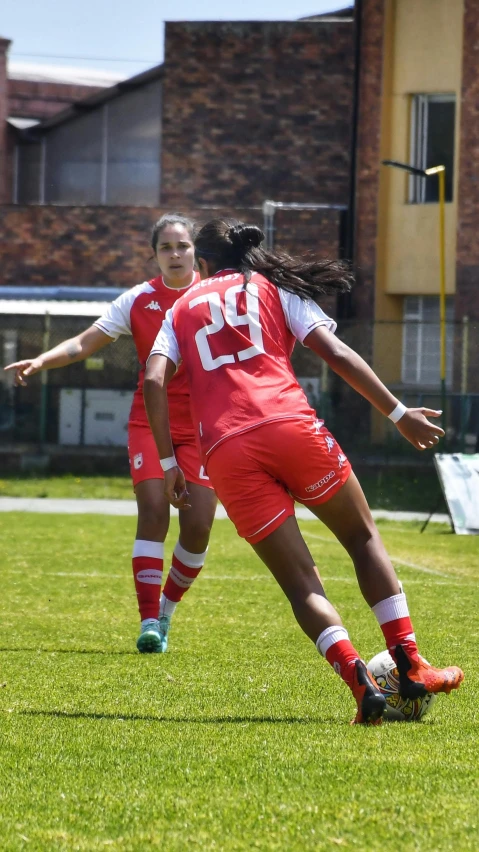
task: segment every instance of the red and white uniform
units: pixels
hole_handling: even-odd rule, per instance
[[[149,425],[143,399],[143,384],[147,358],[167,312],[187,289],[199,281],[199,275],[195,272],[187,288],[172,288],[167,286],[161,276],[131,288],[116,299],[94,325],[114,340],[123,334],[132,335],[140,364],[140,370],[129,419],[128,442],[131,472],[135,484],[148,478],[163,478],[163,472],[159,463],[157,451]],[[201,468],[190,408],[189,389],[184,369],[180,367],[167,388],[173,442],[182,460],[182,468],[190,480],[205,485],[210,485]]]
[[[351,473],[348,460],[309,404],[294,374],[290,360],[295,340],[302,342],[314,328],[322,325],[334,333],[337,325],[317,304],[277,288],[261,275],[254,273],[245,289],[242,273],[224,271],[191,287],[173,307],[155,341],[151,354],[164,354],[179,365],[182,360],[189,384],[191,408],[204,462],[216,490],[241,535],[254,543],[274,530],[293,510],[292,496],[309,506],[322,502],[334,494]],[[291,421],[291,428],[280,426],[279,421]],[[275,519],[270,512],[275,506],[279,509]],[[254,430],[262,435],[247,435]],[[277,493],[278,478],[282,485]],[[256,522],[265,519],[264,526]]]

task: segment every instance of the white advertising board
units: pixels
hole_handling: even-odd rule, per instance
[[[479,535],[479,454],[435,454],[434,461],[440,482],[449,511],[455,533],[466,535]]]

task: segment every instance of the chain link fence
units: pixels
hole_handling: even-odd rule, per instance
[[[136,352],[131,337],[122,338],[99,351],[95,357],[64,368],[41,373],[29,379],[27,387],[15,388],[12,373],[0,372],[0,444],[5,452],[19,446],[41,447],[42,453],[75,450],[87,459],[93,447],[98,455],[102,448],[126,448],[128,415],[138,371]],[[409,405],[442,408],[439,375],[439,330],[438,325],[393,323],[341,321],[337,335],[363,356],[397,397]],[[293,355],[295,371],[311,402],[348,454],[354,457],[371,457],[377,452],[387,456],[413,456],[415,452],[401,437],[394,427],[312,353],[298,344]],[[479,347],[477,327],[466,329],[463,323],[449,323],[447,330],[447,397],[445,419],[447,430],[447,451],[477,452],[479,427]],[[32,357],[83,330],[88,324],[84,317],[59,317],[0,315],[0,350],[1,366],[13,361]],[[413,367],[418,381],[410,382]]]

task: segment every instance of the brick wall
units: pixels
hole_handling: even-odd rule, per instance
[[[6,205],[0,208],[0,285],[41,285],[114,286],[127,288],[157,273],[155,263],[149,260],[152,252],[149,246],[149,238],[152,225],[165,210],[133,207],[71,207]],[[276,244],[292,252],[312,251],[323,256],[337,256],[338,214],[334,211],[306,211],[290,213],[279,211],[276,220]],[[214,209],[183,207],[181,211],[202,223],[218,215],[235,217],[263,226],[262,209]]]
[[[155,274],[154,264],[149,264],[149,233],[160,212],[149,208],[23,206],[0,207],[0,285],[44,285],[114,286],[127,288]]]
[[[460,320],[465,314],[477,322],[471,330],[477,341],[479,314],[479,241],[477,236],[479,221],[479,194],[478,181],[479,159],[479,78],[477,72],[477,58],[479,51],[479,22],[477,0],[464,0],[464,26],[460,145],[457,250],[456,307],[456,318]]]
[[[40,82],[25,80],[10,79],[8,81],[8,115],[19,117],[24,117],[41,120],[51,117],[74,103],[103,90],[102,87],[46,82]]]
[[[267,198],[285,201],[338,203],[347,202],[353,62],[352,22],[237,23],[166,23],[165,81],[163,111],[162,204],[166,206],[229,205],[233,207],[259,205]]]
[[[382,77],[384,22],[384,0],[363,0],[362,7],[359,94],[359,110],[356,163],[356,209],[355,226],[356,248],[354,261],[357,269],[357,284],[353,292],[354,315],[359,318],[371,319],[374,315],[374,301],[380,154]]]

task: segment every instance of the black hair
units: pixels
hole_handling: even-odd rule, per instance
[[[304,299],[309,298],[316,302],[323,295],[347,292],[352,288],[353,278],[349,266],[345,262],[294,257],[282,251],[269,251],[260,245],[264,239],[264,232],[257,225],[249,225],[238,220],[217,218],[208,222],[200,229],[195,238],[195,251],[197,259],[204,258],[215,271],[230,268],[236,269],[244,274],[245,286],[250,279],[253,271],[260,273],[278,288],[293,293]]]
[[[151,235],[151,246],[155,254],[161,232],[167,225],[181,225],[187,230],[192,241],[194,241],[195,231],[195,225],[192,220],[178,213],[166,213],[154,224]]]

